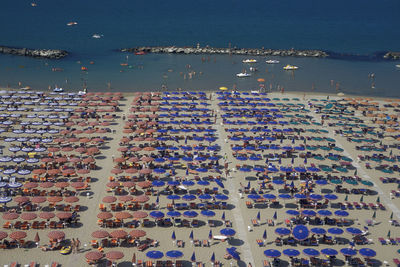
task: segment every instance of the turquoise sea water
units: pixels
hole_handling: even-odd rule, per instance
[[[266,78],[267,88],[283,87],[287,90],[310,91],[313,86],[315,91],[336,93],[336,82],[344,93],[383,96],[399,96],[400,72],[395,66],[399,61],[385,61],[377,62],[325,59],[281,58],[278,66],[268,66],[263,58],[258,58],[258,72],[248,79],[237,79],[235,74],[250,67],[240,62],[246,57],[214,56],[202,63],[201,56],[163,55],[130,56],[114,51],[119,48],[146,45],[166,45],[193,46],[197,44],[224,47],[228,46],[282,48],[321,49],[343,53],[366,54],[386,50],[400,51],[400,37],[396,25],[400,25],[400,2],[393,0],[374,2],[340,0],[333,2],[308,0],[304,1],[263,1],[259,0],[241,1],[165,1],[151,0],[144,3],[125,0],[108,1],[102,0],[76,0],[64,1],[36,0],[37,6],[32,8],[31,1],[3,0],[0,13],[1,31],[0,45],[35,48],[51,48],[68,50],[71,55],[60,61],[34,59],[0,55],[0,86],[17,86],[18,82],[36,88],[46,88],[57,84],[69,90],[78,90],[85,82],[89,90],[106,91],[110,87],[117,91],[140,90],[158,90],[163,83],[170,89],[215,89],[223,85],[230,87],[235,83],[239,89],[254,89],[258,87],[257,78]],[[284,72],[281,67],[287,64],[295,64],[301,68],[295,72]],[[191,79],[186,79],[189,71],[195,71],[196,75]],[[52,72],[52,67],[63,68],[64,72]],[[99,40],[91,37],[95,33],[104,35]],[[71,27],[65,25],[72,20],[79,24]],[[131,68],[119,66],[121,62],[130,64]],[[375,81],[368,78],[369,73],[375,73]],[[88,72],[81,72],[81,66],[88,67]]]

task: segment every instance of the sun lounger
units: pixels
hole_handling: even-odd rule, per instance
[[[394,258],[393,261],[395,265],[395,266],[400,267],[400,260],[396,258]]]
[[[262,247],[264,246],[264,244],[263,240],[259,239],[256,240],[256,241],[259,246]]]
[[[259,226],[259,223],[257,219],[252,219],[252,225],[255,226]]]
[[[380,241],[381,245],[387,245],[387,243],[385,239],[381,237],[377,239]]]

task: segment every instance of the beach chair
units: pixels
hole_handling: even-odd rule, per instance
[[[251,201],[246,201],[246,204],[247,208],[253,208],[253,205]]]
[[[148,267],[153,267],[153,265],[154,265],[152,261],[146,261],[145,266]]]
[[[397,243],[395,239],[393,238],[388,238],[388,242],[389,241],[391,245],[397,245]]]
[[[396,258],[394,258],[393,261],[395,265],[395,266],[400,267],[400,260]]]
[[[259,223],[257,219],[252,219],[251,222],[252,220],[252,225],[255,226],[259,226]]]
[[[257,239],[256,241],[259,246],[259,247],[263,247],[264,245],[264,241],[260,239]]]
[[[263,267],[271,267],[271,265],[269,261],[267,260],[263,260]]]
[[[10,265],[10,267],[17,267],[20,265],[16,262],[12,262]]]
[[[274,226],[275,224],[273,220],[272,219],[268,219],[267,222],[268,226]]]
[[[51,267],[58,267],[59,265],[59,263],[57,262],[52,262]]]
[[[202,246],[205,247],[209,247],[209,243],[207,239],[204,239],[202,242]]]
[[[29,267],[36,267],[37,263],[36,265],[36,262],[30,262],[29,265]]]
[[[377,239],[380,241],[381,245],[387,245],[387,243],[385,239],[381,237]]]

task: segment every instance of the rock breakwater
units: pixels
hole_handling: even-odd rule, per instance
[[[260,48],[262,49],[252,48],[227,48],[203,47],[187,47],[165,46],[144,46],[142,47],[126,48],[119,50],[123,52],[141,53],[139,52],[150,53],[158,53],[181,54],[221,54],[255,56],[279,56],[310,57],[321,58],[329,56],[326,52],[319,50],[298,50],[292,49],[288,50],[282,49],[268,49]]]
[[[68,55],[68,52],[64,50],[50,49],[37,49],[19,48],[3,46],[0,46],[0,53],[14,55],[32,57],[39,58],[56,59],[60,59]]]

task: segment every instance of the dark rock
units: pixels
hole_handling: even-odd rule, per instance
[[[0,53],[7,54],[32,57],[39,58],[56,59],[60,59],[68,55],[68,52],[64,50],[50,49],[38,49],[18,48],[8,47],[4,46],[0,46]]]

